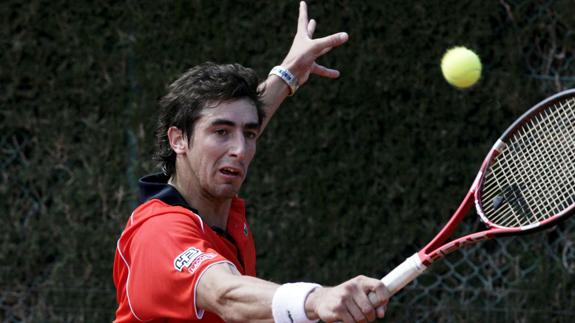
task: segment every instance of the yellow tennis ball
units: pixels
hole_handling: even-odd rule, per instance
[[[480,78],[482,69],[482,65],[478,56],[472,51],[464,47],[455,47],[448,50],[444,55],[441,61],[441,68],[444,78],[452,85],[458,88],[468,88],[474,85]]]

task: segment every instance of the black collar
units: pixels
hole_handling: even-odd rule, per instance
[[[167,204],[173,206],[180,206],[185,208],[200,216],[201,217],[197,209],[191,207],[177,190],[177,189],[168,183],[169,177],[162,173],[155,173],[141,178],[138,183],[140,190],[140,204],[152,199],[158,199]],[[232,238],[225,230],[215,226],[210,227],[218,234],[226,236],[228,238]]]
[[[138,183],[140,190],[140,204],[152,199],[158,199],[169,205],[176,206],[180,206],[190,210],[201,217],[198,211],[189,205],[175,187],[168,184],[169,177],[162,173],[155,173],[141,178]],[[230,241],[237,248],[237,258],[241,265],[244,266],[243,259],[241,255],[240,250],[234,238],[225,230],[218,227],[212,226],[212,230]]]
[[[180,206],[190,210],[196,214],[200,213],[188,204],[179,192],[173,186],[168,184],[169,177],[162,173],[156,173],[141,178],[138,183],[140,190],[140,204],[152,199],[158,199],[169,205],[176,206]]]

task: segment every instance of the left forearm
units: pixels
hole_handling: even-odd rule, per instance
[[[287,55],[281,63],[281,67],[287,70],[298,81],[294,83],[290,82],[291,78],[286,81],[275,75],[269,75],[265,81],[260,85],[261,98],[264,104],[264,109],[266,116],[261,125],[261,131],[265,128],[280,105],[291,92],[292,96],[298,86],[305,84],[310,75],[313,74],[333,79],[339,77],[339,71],[316,63],[316,59],[324,55],[333,49],[347,42],[349,36],[346,33],[342,32],[319,38],[313,38],[316,26],[316,20],[308,19],[307,4],[303,1],[300,3],[297,32],[295,36],[291,47]],[[294,88],[291,90],[287,83],[290,83]]]
[[[289,88],[285,82],[282,79],[275,75],[269,75],[265,81],[260,84],[261,98],[266,117],[262,122],[260,134],[262,132],[275,113],[278,109],[281,104],[289,94]]]

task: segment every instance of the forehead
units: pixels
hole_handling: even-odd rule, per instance
[[[227,120],[237,124],[242,125],[258,123],[258,116],[256,106],[251,100],[245,98],[237,100],[221,102],[215,105],[208,106],[202,110],[198,123],[209,123],[214,120]]]

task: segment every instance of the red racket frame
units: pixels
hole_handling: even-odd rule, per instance
[[[575,212],[575,202],[561,212],[553,216],[532,225],[520,227],[502,227],[489,221],[484,215],[481,199],[481,191],[488,168],[500,153],[507,140],[520,129],[522,125],[538,114],[542,110],[563,100],[575,97],[575,89],[570,89],[559,93],[539,103],[519,117],[503,134],[489,152],[483,162],[474,182],[458,208],[444,227],[427,245],[418,252],[407,259],[382,279],[392,295],[396,293],[422,273],[434,262],[459,248],[485,240],[501,236],[524,234],[539,231],[563,221]],[[476,209],[482,221],[487,225],[488,229],[459,237],[446,243],[447,239],[452,236],[462,221],[469,212],[474,203],[476,205]]]

